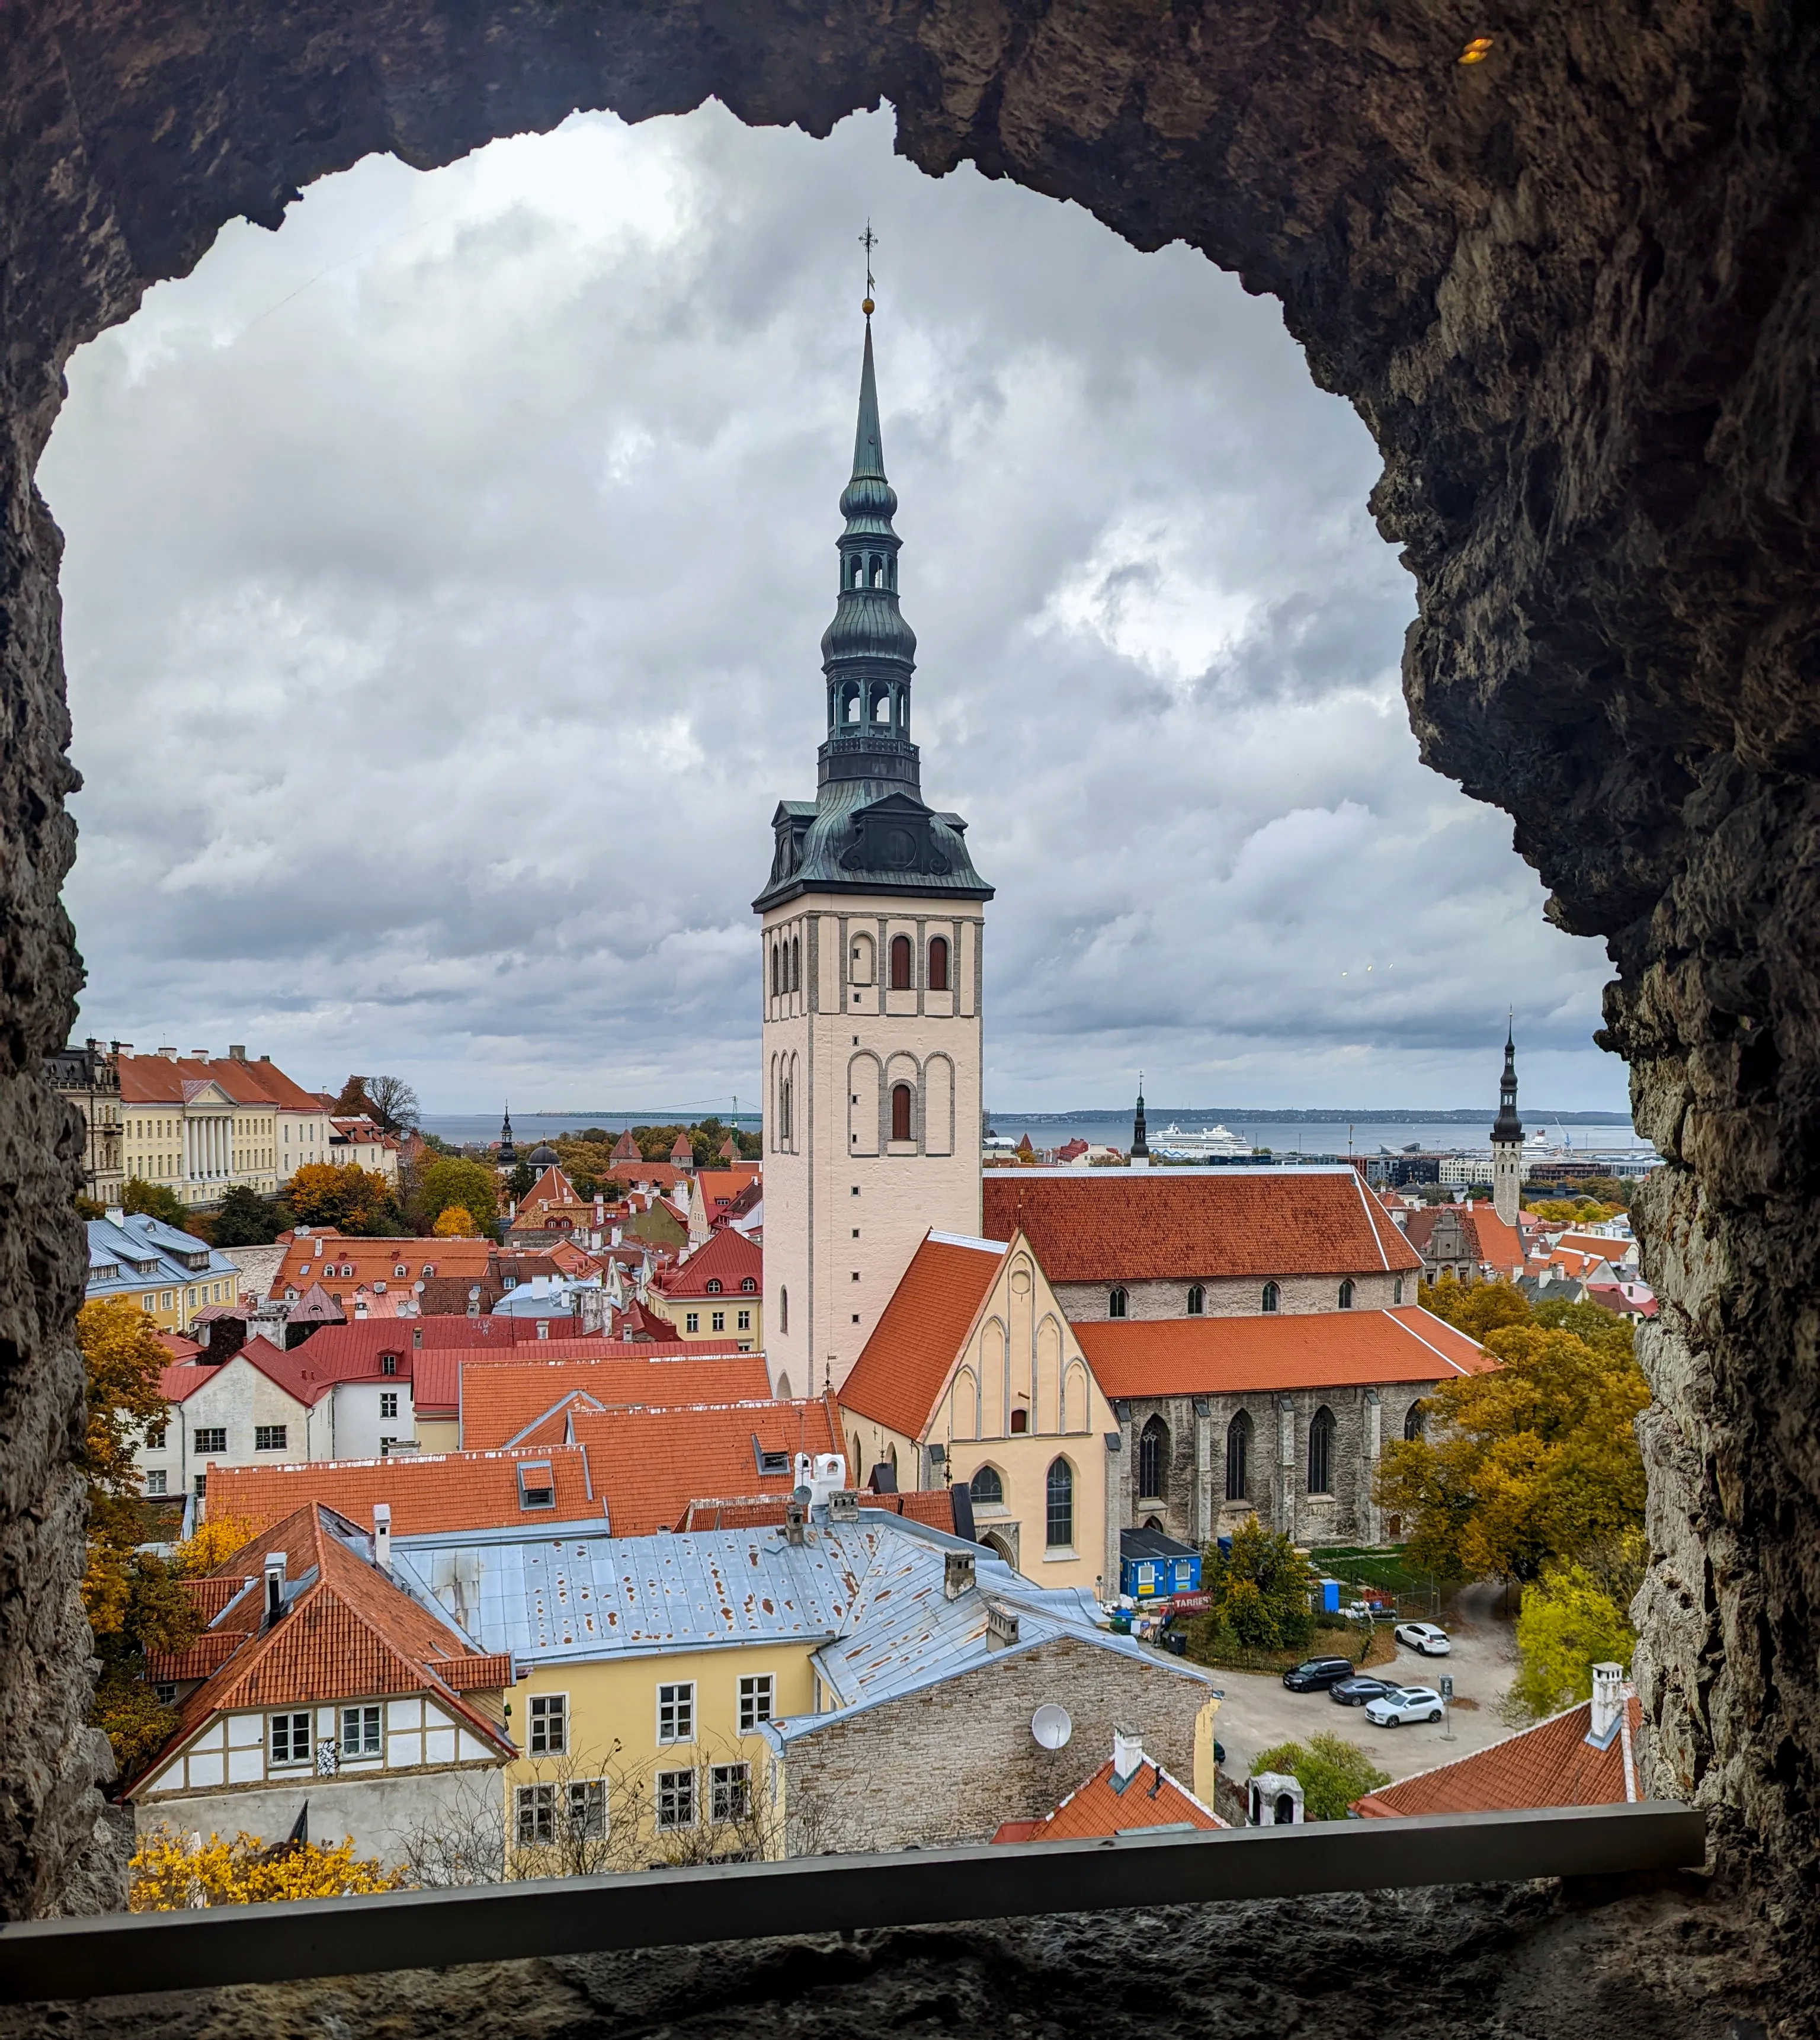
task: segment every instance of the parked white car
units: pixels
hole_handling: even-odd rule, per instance
[[[1366,1718],[1380,1726],[1395,1726],[1407,1722],[1437,1722],[1442,1718],[1443,1703],[1438,1691],[1426,1686],[1394,1688],[1365,1705]]]
[[[1446,1631],[1435,1624],[1424,1622],[1409,1622],[1398,1624],[1394,1633],[1396,1640],[1426,1656],[1449,1655],[1452,1642]]]

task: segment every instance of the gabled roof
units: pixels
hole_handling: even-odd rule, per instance
[[[1152,1760],[1144,1759],[1125,1779],[1119,1779],[1111,1759],[1060,1802],[1048,1816],[1034,1821],[1015,1821],[1003,1823],[992,1838],[996,1844],[1041,1843],[1114,1836],[1144,1829],[1191,1827],[1209,1831],[1228,1825]]]
[[[394,1536],[531,1523],[562,1523],[605,1517],[604,1501],[591,1479],[587,1454],[578,1447],[558,1444],[515,1451],[466,1452],[440,1455],[404,1454],[373,1460],[337,1460],[211,1469],[209,1477],[208,1506],[211,1514],[272,1522],[310,1503],[324,1504],[363,1529],[370,1529],[375,1502],[391,1506]],[[554,1499],[550,1508],[525,1509],[519,1468],[549,1465]]]
[[[919,1438],[1009,1250],[1007,1243],[930,1231],[920,1243],[840,1392],[841,1405],[908,1437]]]
[[[1008,1238],[1022,1226],[1052,1284],[1245,1277],[1259,1280],[1302,1275],[1418,1271],[1422,1262],[1354,1169],[1344,1167],[988,1171],[983,1182],[983,1225],[987,1234]]]
[[[370,1543],[354,1524],[311,1503],[265,1530],[210,1577],[216,1592],[204,1601],[226,1599],[197,1644],[176,1661],[151,1660],[149,1675],[154,1679],[202,1673],[204,1682],[185,1699],[173,1734],[128,1791],[129,1797],[212,1718],[234,1708],[285,1707],[390,1694],[430,1693],[504,1760],[516,1753],[506,1735],[463,1697],[463,1692],[510,1687],[513,1669],[509,1656],[479,1652],[459,1628],[388,1578],[371,1560]],[[261,1576],[267,1552],[286,1553],[287,1588],[283,1615],[267,1623]]]
[[[1640,1703],[1635,1694],[1626,1696],[1623,1727],[1601,1746],[1590,1740],[1591,1701],[1584,1702],[1487,1748],[1380,1789],[1355,1802],[1354,1810],[1365,1818],[1628,1803],[1640,1798],[1633,1746],[1642,1719]]]
[[[280,1235],[287,1250],[272,1281],[269,1294],[281,1298],[290,1288],[301,1293],[316,1282],[350,1296],[354,1286],[362,1285],[379,1294],[378,1285],[410,1286],[428,1274],[464,1277],[472,1282],[483,1279],[495,1243],[485,1239],[348,1236],[330,1229],[310,1227],[307,1232]],[[406,1270],[402,1277],[395,1272],[400,1265]]]
[[[1426,1383],[1487,1372],[1496,1364],[1476,1342],[1418,1306],[1392,1309],[1161,1319],[1076,1322],[1072,1327],[1102,1391],[1110,1399],[1244,1392],[1384,1383]]]
[[[559,1164],[552,1163],[544,1168],[542,1174],[520,1201],[518,1209],[521,1213],[528,1209],[552,1205],[569,1208],[581,1207],[583,1203],[570,1179]]]
[[[1405,1237],[1419,1250],[1430,1247],[1435,1230],[1449,1219],[1457,1221],[1468,1254],[1475,1261],[1494,1268],[1504,1279],[1511,1279],[1525,1262],[1525,1251],[1519,1230],[1503,1223],[1491,1206],[1477,1202],[1419,1208],[1411,1212],[1404,1227]]]
[[[696,1496],[704,1494],[786,1498],[795,1488],[794,1455],[846,1454],[832,1398],[795,1401],[753,1400],[720,1404],[623,1408],[597,1413],[572,1407],[568,1422],[575,1442],[587,1447],[596,1487],[604,1497],[615,1536],[641,1536],[668,1528]],[[767,1473],[763,1455],[783,1456],[782,1468]]]
[[[232,1102],[246,1106],[272,1105],[289,1110],[319,1112],[323,1109],[316,1094],[306,1091],[269,1061],[223,1058],[170,1057],[123,1053],[117,1058],[123,1103],[179,1107],[192,1092],[187,1088],[211,1083]]]
[[[756,1163],[701,1170],[695,1177],[706,1214],[711,1222],[717,1216],[724,1216],[738,1197],[761,1180],[762,1172]]]
[[[648,1346],[608,1360],[562,1357],[540,1361],[524,1352],[520,1364],[493,1358],[463,1368],[459,1391],[463,1446],[467,1451],[503,1445],[517,1440],[541,1419],[557,1422],[556,1438],[562,1436],[562,1412],[573,1396],[586,1396],[592,1408],[661,1407],[762,1399],[770,1394],[765,1359],[756,1353],[659,1361]]]
[[[761,1249],[732,1227],[724,1227],[714,1232],[695,1252],[663,1271],[657,1278],[657,1285],[667,1297],[693,1300],[709,1297],[708,1283],[718,1281],[722,1288],[714,1293],[716,1298],[743,1296],[752,1300],[763,1294],[763,1255]],[[741,1285],[749,1281],[756,1286],[745,1291]]]

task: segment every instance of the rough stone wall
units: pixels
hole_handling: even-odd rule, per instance
[[[1189,1281],[1136,1281],[1125,1283],[1129,1319],[1174,1319],[1186,1317]],[[1338,1285],[1348,1272],[1342,1268],[1331,1274],[1278,1277],[1279,1310],[1285,1313],[1332,1312],[1338,1309]],[[1264,1278],[1204,1278],[1204,1315],[1213,1316],[1261,1315]],[[1109,1319],[1110,1285],[1074,1283],[1053,1285],[1054,1293],[1071,1322],[1098,1322]],[[1389,1308],[1396,1304],[1397,1276],[1379,1269],[1353,1272],[1356,1308]],[[1416,1300],[1416,1271],[1403,1275],[1402,1302],[1412,1305]]]
[[[1470,23],[1449,0],[1222,0],[800,10],[752,0],[527,8],[518,0],[45,0],[6,15],[0,105],[0,699],[8,740],[0,757],[0,1110],[7,1223],[0,1238],[0,1909],[44,1907],[87,1845],[74,1481],[74,1130],[51,1106],[36,1065],[67,1026],[77,969],[55,896],[70,854],[52,529],[31,484],[72,347],[131,310],[151,280],[185,273],[234,213],[275,226],[299,184],[382,148],[428,167],[498,134],[550,127],[579,104],[639,117],[721,96],[741,118],[825,128],[852,107],[893,101],[905,154],[936,173],[963,161],[1085,206],[1140,247],[1179,237],[1281,301],[1317,380],[1354,402],[1384,455],[1373,508],[1416,578],[1405,688],[1426,758],[1515,817],[1517,847],[1544,873],[1560,925],[1609,939],[1619,966],[1607,1037],[1632,1060],[1637,1111],[1671,1162],[1643,1203],[1644,1271],[1666,1303],[1645,1354],[1655,1387],[1644,1687],[1667,1777],[1721,1813],[1720,1863],[1773,1901],[1768,1916],[1791,1936],[1810,1925],[1820,1787],[1820,1662],[1811,1638],[1820,1538],[1814,1455],[1820,1315],[1820,1016],[1815,1010],[1820,760],[1820,27],[1804,3],[1515,0]],[[1464,32],[1494,36],[1486,63],[1456,62]]]
[[[988,1841],[1003,1820],[1041,1817],[1110,1757],[1114,1726],[1137,1729],[1148,1754],[1192,1788],[1195,1718],[1213,1691],[1204,1680],[1068,1638],[1007,1654],[942,1684],[846,1718],[792,1743],[785,1761],[786,1841],[790,1855],[870,1851]],[[1030,1730],[1034,1710],[1049,1702],[1065,1707],[1074,1724],[1071,1740],[1058,1751],[1041,1749]]]

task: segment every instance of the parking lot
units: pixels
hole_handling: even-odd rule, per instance
[[[1444,1737],[1444,1724],[1409,1723],[1382,1729],[1366,1720],[1363,1708],[1339,1706],[1324,1692],[1296,1694],[1283,1687],[1279,1676],[1217,1671],[1226,1694],[1216,1731],[1226,1751],[1225,1771],[1235,1780],[1248,1777],[1256,1751],[1326,1730],[1357,1743],[1395,1781],[1502,1740],[1513,1732],[1498,1711],[1516,1669],[1512,1625],[1496,1615],[1499,1597],[1495,1589],[1469,1589],[1442,1619],[1454,1646],[1449,1657],[1428,1659],[1399,1645],[1394,1661],[1372,1667],[1371,1675],[1433,1686],[1444,1671],[1454,1677],[1456,1698],[1474,1700],[1477,1707],[1452,1710],[1452,1741]]]

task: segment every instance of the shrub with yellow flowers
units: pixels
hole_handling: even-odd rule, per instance
[[[375,1859],[357,1858],[351,1836],[333,1846],[304,1842],[285,1842],[268,1848],[261,1838],[241,1831],[229,1840],[211,1833],[206,1844],[162,1825],[142,1837],[130,1863],[129,1909],[143,1912],[376,1893],[397,1889],[402,1879]]]

